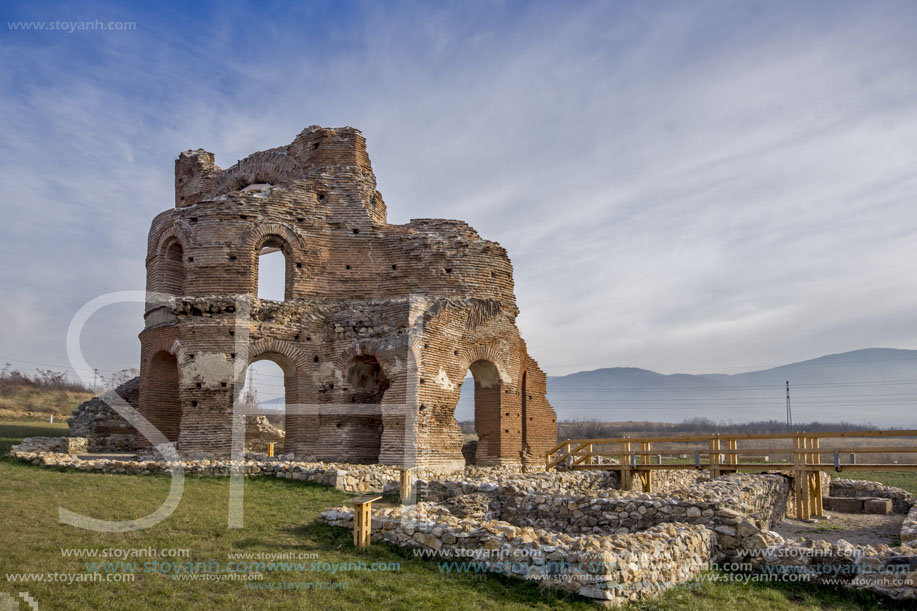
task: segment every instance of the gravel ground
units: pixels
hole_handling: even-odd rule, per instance
[[[785,538],[803,537],[834,542],[842,539],[854,544],[879,544],[896,545],[900,544],[900,531],[905,516],[901,514],[883,515],[841,513],[826,511],[828,519],[808,523],[789,518],[784,520],[773,529]]]

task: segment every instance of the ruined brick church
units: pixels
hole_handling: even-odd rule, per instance
[[[286,447],[297,459],[456,468],[468,459],[479,465],[539,463],[556,441],[556,416],[545,396],[545,374],[530,356],[516,326],[513,270],[504,248],[482,238],[466,222],[417,218],[404,225],[389,224],[361,133],[357,129],[310,127],[301,132],[290,145],[254,153],[226,170],[219,169],[212,154],[200,149],[181,153],[175,164],[175,207],[156,216],[150,229],[146,262],[148,301],[142,334],[139,411],[188,457],[231,455],[238,400],[249,364],[267,358],[284,371]],[[285,258],[284,301],[258,299],[259,255],[280,250]],[[463,435],[454,416],[462,384],[469,370],[474,380],[474,419],[478,442],[474,452],[463,456]],[[150,447],[150,441],[138,436],[137,447]]]

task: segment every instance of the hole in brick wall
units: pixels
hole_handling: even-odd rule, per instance
[[[361,231],[357,228],[353,228],[352,230],[353,234],[359,234],[360,232]]]
[[[194,257],[188,257],[188,262],[192,262],[194,261]]]
[[[189,220],[190,222],[195,223],[198,221],[198,217],[190,217]]]
[[[495,272],[491,271],[490,274],[493,279],[496,276]]]
[[[321,201],[325,199],[325,193],[319,193],[318,195],[318,199]]]
[[[306,341],[311,341],[312,337],[311,339],[311,336],[307,336],[306,339]]]
[[[296,265],[297,269],[301,269],[302,268],[302,264],[301,262],[297,262]]]
[[[235,330],[233,329],[229,329],[229,334],[230,336],[234,336],[235,332]]]
[[[286,422],[286,404],[288,399],[293,398],[287,396],[287,387],[291,380],[292,364],[281,355],[274,355],[270,353],[263,353],[251,358],[241,379],[236,378],[243,383],[234,385],[236,403],[244,413],[265,417],[272,426],[284,429]],[[253,442],[263,444],[272,439],[259,439]],[[278,442],[278,448],[284,444],[281,438]],[[253,415],[247,415],[245,419],[253,419]]]
[[[313,150],[315,150],[319,148],[320,144],[320,142],[314,142],[312,146]]]
[[[197,407],[198,403],[196,400],[192,400],[191,402],[191,406],[193,407]]]
[[[296,221],[299,222],[303,222],[305,221],[305,217],[296,217]]]
[[[221,382],[221,386],[222,388],[226,388],[227,387],[227,383],[225,382]]]
[[[235,359],[236,357],[236,353],[232,352],[230,356],[231,356],[231,359]]]
[[[396,264],[392,264],[391,268],[393,269],[391,270],[397,270],[397,266]]]
[[[319,362],[319,358],[318,356],[314,356],[313,361],[314,363],[318,363]]]
[[[188,355],[187,360],[192,361],[194,360],[195,356],[193,353]]]
[[[457,356],[459,355],[459,351],[458,350],[454,350],[453,353],[456,357]]]
[[[468,373],[463,375],[459,400],[456,406],[454,416],[466,438],[462,453],[467,464],[484,464],[496,457],[498,450],[504,442],[502,441],[503,429],[499,429],[501,416],[509,405],[503,402],[504,386],[499,371],[494,363],[486,360],[476,360],[468,368]]]
[[[505,416],[509,416],[510,414],[510,412],[505,412]]]
[[[247,220],[249,216],[242,214],[238,217],[242,220]]]
[[[335,425],[339,430],[343,426],[341,422],[339,422]]]
[[[421,404],[420,407],[420,411],[426,411],[427,407],[425,404]]]
[[[295,334],[294,339],[295,340],[299,340],[300,336],[299,334]]]
[[[181,196],[179,199],[179,201],[183,201],[185,200],[185,196]]]
[[[427,344],[425,343],[423,347],[425,348],[423,349],[429,349],[429,344]]]
[[[333,390],[334,388],[334,383],[330,383],[329,385],[329,389]]]
[[[237,260],[237,256],[235,255],[229,255],[229,259],[230,261],[234,261]]]
[[[351,265],[347,264],[346,266],[345,264],[345,269],[349,270],[351,269]]]
[[[420,378],[419,381],[420,384],[424,384],[425,383],[425,379],[424,378]]]
[[[196,383],[196,388],[200,389],[201,387],[202,389],[202,383]]]
[[[269,238],[262,246],[258,253],[257,272],[257,298],[282,301],[286,298],[288,290],[286,285],[287,267],[287,259],[285,253],[285,244],[282,240],[275,238]]]
[[[444,268],[444,272],[448,274],[452,272],[452,268]]]

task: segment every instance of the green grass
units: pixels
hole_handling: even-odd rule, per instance
[[[169,477],[106,475],[45,469],[5,458],[0,461],[0,495],[3,512],[0,569],[5,581],[9,573],[87,573],[83,559],[62,556],[60,548],[186,548],[191,550],[190,561],[227,563],[229,552],[274,553],[315,553],[319,562],[400,562],[399,571],[307,572],[291,570],[265,573],[266,583],[313,582],[347,585],[345,589],[302,591],[251,591],[238,581],[177,581],[164,574],[137,573],[134,583],[5,583],[0,592],[28,591],[43,609],[357,609],[361,611],[380,609],[531,609],[592,610],[597,608],[584,599],[540,588],[537,584],[495,576],[441,575],[434,560],[414,559],[409,551],[378,544],[364,551],[353,548],[351,532],[321,524],[316,518],[323,509],[339,505],[352,495],[324,487],[271,478],[249,478],[245,484],[245,523],[243,529],[227,529],[228,479],[186,477],[184,497],[174,514],[153,528],[131,533],[91,533],[58,522],[58,506],[101,519],[133,519],[151,512],[167,497]],[[630,609],[762,610],[903,608],[869,595],[813,587],[778,584],[705,583],[696,588],[675,590],[653,601],[630,605]],[[21,437],[55,433],[46,425],[0,424],[0,441],[4,448]]]

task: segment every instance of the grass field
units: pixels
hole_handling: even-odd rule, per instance
[[[58,523],[58,506],[102,519],[133,519],[151,512],[168,495],[169,477],[107,475],[57,471],[35,467],[4,458],[0,462],[0,486],[4,523],[0,529],[1,569],[6,583],[0,592],[28,591],[43,609],[360,609],[596,609],[590,602],[539,588],[537,584],[493,576],[441,574],[435,561],[413,558],[409,552],[385,545],[376,545],[364,551],[353,548],[349,532],[319,523],[316,516],[326,508],[339,505],[351,495],[325,487],[269,478],[252,478],[245,483],[245,526],[241,529],[227,529],[228,487],[227,479],[186,477],[184,498],[174,514],[156,527],[133,533],[92,533]],[[163,573],[134,571],[134,582],[11,583],[9,575],[26,573],[87,575],[86,559],[62,556],[61,549],[190,549],[190,555],[181,561],[228,563],[230,552],[311,554],[307,562],[389,564],[391,570],[321,571],[290,570],[265,572],[264,582],[278,588],[299,584],[327,584],[310,591],[247,589],[242,581],[181,581]],[[806,586],[775,584],[704,583],[695,588],[673,591],[658,599],[631,605],[629,609],[676,610],[792,610],[910,608],[869,595]],[[0,423],[0,452],[24,436],[60,434],[60,427]]]
[[[25,385],[11,385],[7,384],[0,393],[0,417],[4,420],[22,420],[39,418],[46,421],[53,414],[56,420],[65,421],[79,404],[92,398],[94,394],[90,392],[80,392],[68,390],[56,390]]]

